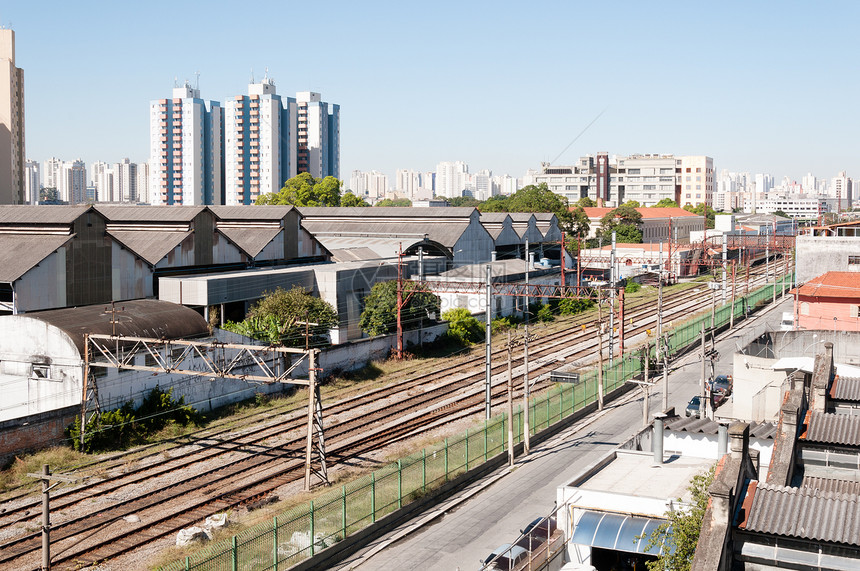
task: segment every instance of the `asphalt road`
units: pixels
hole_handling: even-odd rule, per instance
[[[418,517],[385,536],[371,543],[335,568],[368,570],[413,569],[431,570],[480,569],[480,561],[501,544],[514,541],[523,527],[533,519],[552,511],[558,486],[568,483],[583,469],[601,458],[641,429],[643,400],[641,391],[635,390],[534,449],[529,457],[521,459],[512,471],[504,468],[476,483],[432,511]],[[720,358],[715,362],[715,374],[732,374],[732,354],[767,330],[778,329],[782,311],[789,311],[793,300],[788,299],[768,308],[733,330],[718,335],[716,346]],[[669,377],[669,405],[682,412],[691,397],[700,392],[701,363],[696,352],[677,360]],[[657,412],[662,403],[661,382],[649,399],[651,413]]]

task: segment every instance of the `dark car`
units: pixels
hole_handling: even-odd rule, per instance
[[[557,526],[555,517],[538,517],[531,522],[520,532],[523,536],[517,543],[517,545],[526,549],[533,549],[540,544],[546,541],[555,531]]]
[[[490,565],[490,569],[501,570],[508,570],[512,569],[528,558],[528,552],[523,548],[515,545],[507,544],[502,544],[493,551],[488,557],[481,561],[483,566]]]
[[[685,416],[689,417],[694,416],[701,419],[702,414],[701,397],[698,395],[693,397],[689,402],[685,410]]]
[[[732,391],[733,381],[731,376],[727,375],[717,375],[711,384],[711,389],[712,393],[721,393],[725,397],[729,396]]]

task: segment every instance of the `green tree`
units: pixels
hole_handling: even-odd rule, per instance
[[[538,185],[529,185],[520,189],[514,194],[508,197],[500,196],[492,197],[480,205],[479,209],[483,212],[516,212],[520,213],[551,212],[557,216],[560,230],[573,234],[581,230],[582,218],[575,220],[573,214],[569,209],[568,202],[565,197],[551,192],[545,182]],[[583,217],[585,221],[587,233],[587,217]]]
[[[363,197],[356,196],[356,195],[350,192],[347,192],[342,195],[340,202],[340,206],[345,207],[369,207],[370,205],[365,201]]]
[[[462,196],[460,197],[455,197],[446,199],[450,206],[455,207],[478,207],[483,203],[471,196]]]
[[[411,207],[412,203],[409,199],[405,198],[400,199],[384,199],[374,204],[374,206],[381,207]]]
[[[601,226],[597,233],[605,240],[611,239],[612,232],[616,231],[616,241],[623,243],[642,243],[642,231],[638,228],[643,216],[634,208],[625,204],[607,213],[601,220]]]
[[[664,208],[673,207],[677,208],[678,204],[674,200],[667,198],[663,198],[655,204],[654,203],[653,207]]]
[[[509,197],[507,196],[501,195],[497,195],[489,198],[478,207],[481,212],[511,212],[508,205]]]
[[[364,301],[365,305],[361,315],[359,324],[362,331],[371,336],[388,334],[396,331],[397,281],[392,281],[376,283]],[[404,282],[402,298],[407,301],[401,311],[401,318],[404,329],[419,327],[422,319],[427,319],[429,313],[439,314],[440,305],[439,298],[430,292],[424,291],[415,282]]]
[[[590,229],[590,221],[583,207],[577,205],[571,212],[571,222],[569,228],[570,232],[575,236],[587,237]]]
[[[446,335],[460,344],[466,346],[472,345],[484,338],[484,330],[481,323],[465,308],[455,308],[445,311],[441,316],[442,320],[447,321],[449,325]]]
[[[595,207],[596,203],[592,199],[587,196],[581,198],[577,201],[575,205],[582,208],[589,207]]]
[[[709,207],[703,203],[701,203],[695,206],[691,205],[685,205],[683,208],[689,212],[705,217],[705,228],[712,229],[715,225],[715,216],[716,212],[713,208]]]
[[[315,207],[322,206],[340,206],[342,181],[334,177],[328,176],[322,179],[316,179],[308,173],[302,173],[286,181],[279,193],[262,194],[256,201],[256,205],[286,205]]]
[[[677,509],[669,510],[665,513],[667,521],[659,525],[648,538],[647,549],[662,545],[661,555],[654,561],[647,562],[648,571],[661,571],[669,569],[676,571],[689,571],[693,560],[709,498],[708,490],[714,479],[714,467],[706,473],[694,476],[688,489],[691,494],[691,500],[688,509]]]
[[[642,206],[641,205],[638,201],[634,200],[629,200],[625,202],[624,202],[623,206],[628,206],[632,208],[639,208]]]
[[[790,218],[790,216],[783,211],[782,210],[778,210],[771,213],[775,216],[779,216],[785,218]]]
[[[338,324],[337,312],[330,304],[312,295],[299,285],[289,290],[278,288],[273,292],[265,292],[264,297],[252,306],[243,322],[226,324],[225,329],[257,339],[288,346],[299,347],[304,346],[306,329],[310,336],[310,342],[317,346],[328,342],[327,336],[328,330]],[[305,326],[303,322],[316,323],[317,325]]]

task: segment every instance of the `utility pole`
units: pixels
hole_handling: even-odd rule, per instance
[[[643,426],[647,426],[649,423],[649,390],[650,388],[649,379],[650,343],[646,338],[645,349],[644,374],[643,393],[644,397],[643,404]]]
[[[731,295],[730,327],[730,328],[734,328],[735,310],[736,281],[736,265],[733,261],[732,266]]]
[[[601,310],[602,302],[600,292],[598,289],[598,310],[599,314],[598,323],[598,345],[599,343],[598,360],[598,410],[603,410],[603,395],[604,391],[603,378],[603,332],[602,309]]]
[[[624,356],[624,301],[625,289],[621,288],[619,291],[619,358],[623,360]]]
[[[491,378],[492,374],[491,361],[491,340],[492,318],[491,306],[492,302],[492,292],[491,275],[492,267],[489,263],[486,267],[486,319],[485,344],[485,418],[489,419],[491,415]]]
[[[710,418],[710,408],[707,395],[706,358],[706,336],[704,322],[704,320],[701,325],[701,395],[700,418]]]
[[[660,243],[658,282],[657,319],[657,327],[656,329],[657,335],[655,348],[657,361],[661,363],[661,356],[666,351],[662,347],[662,309],[663,293],[662,289],[663,275],[663,261],[662,254],[663,246],[661,241]],[[668,378],[664,367],[664,380],[662,400],[662,411],[668,410]]]
[[[398,255],[397,274],[396,303],[397,307],[396,339],[396,349],[397,359],[403,359],[403,340],[402,317],[403,293],[402,264],[402,245],[401,243]]]
[[[514,463],[514,447],[513,424],[513,414],[512,395],[513,389],[512,366],[512,358],[513,344],[510,331],[508,329],[507,356],[507,405],[508,427],[508,446],[509,466],[513,467]]]
[[[722,305],[725,306],[727,299],[727,236],[723,233],[722,240]]]
[[[616,232],[612,231],[612,236],[610,260],[610,311],[609,316],[610,320],[609,329],[609,355],[610,367],[614,361],[614,331],[615,295],[615,284],[616,280],[615,271],[616,241]]]
[[[50,571],[51,567],[50,544],[50,531],[51,527],[50,518],[50,490],[57,486],[60,482],[71,483],[75,483],[79,481],[78,479],[51,474],[48,464],[44,464],[41,473],[29,473],[25,475],[42,481],[42,524],[41,528],[42,546],[42,558],[41,571]],[[53,484],[49,483],[52,480],[58,480]]]
[[[524,361],[524,398],[525,404],[523,416],[524,422],[524,453],[527,455],[530,449],[529,430],[530,423],[529,414],[529,402],[530,390],[528,372],[529,372],[528,355],[529,327],[529,323],[530,319],[528,287],[529,281],[529,274],[531,266],[531,261],[528,249],[528,240],[526,240],[526,263],[525,278],[526,288],[525,307],[526,311],[525,318]],[[565,253],[562,250],[562,259]]]

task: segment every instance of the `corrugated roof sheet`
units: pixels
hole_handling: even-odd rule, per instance
[[[860,416],[841,414],[826,413],[811,411],[807,414],[806,421],[807,426],[805,434],[800,437],[808,442],[843,445],[848,446],[860,446]]]
[[[435,222],[431,224],[421,225],[408,221],[380,221],[376,220],[358,221],[323,221],[304,218],[301,225],[324,244],[327,249],[331,250],[324,238],[329,237],[338,237],[353,238],[354,242],[352,246],[362,245],[365,237],[387,238],[403,242],[404,249],[409,245],[424,238],[425,232],[429,239],[437,242],[449,248],[453,247],[469,226],[469,222]],[[348,246],[337,246],[342,248]]]
[[[285,205],[260,205],[226,206],[214,205],[208,207],[219,220],[280,220],[295,208],[293,206]]]
[[[753,496],[753,500],[745,524],[745,529],[756,532],[811,540],[855,545],[860,544],[860,512],[857,495],[826,492],[804,487],[799,488],[771,485],[759,482]]]
[[[368,247],[357,247],[355,248],[349,248],[337,249],[332,251],[332,261],[337,262],[344,262],[370,260],[380,259],[380,254]]]
[[[693,417],[679,416],[672,416],[664,419],[664,426],[669,430],[681,432],[688,432],[714,435],[718,433],[719,423],[706,418],[702,419]],[[777,430],[777,425],[770,422],[750,422],[750,437],[761,439],[773,439]]]
[[[25,235],[11,234],[0,234],[0,282],[14,282],[56,250],[72,239],[75,234],[63,236],[44,234],[29,234]]]
[[[124,246],[154,266],[171,251],[185,240],[193,232],[189,231],[174,232],[170,231],[110,231],[109,234]]]
[[[209,334],[207,323],[200,314],[190,308],[169,302],[151,299],[116,302],[117,315],[115,327],[117,335],[156,338],[175,339],[204,336]],[[83,356],[84,346],[84,334],[111,334],[113,326],[110,303],[96,305],[28,313],[15,316],[36,319],[50,324],[66,332],[72,339]]]
[[[480,212],[480,220],[482,223],[499,224],[503,223],[505,219],[509,218],[509,213],[505,212]]]
[[[860,285],[857,284],[860,277],[856,272],[846,272],[830,271],[808,281],[797,289],[799,295],[815,297],[840,298],[860,298]]]
[[[0,210],[0,224],[70,224],[92,207],[88,205],[1,205]]]
[[[218,231],[239,247],[243,251],[251,257],[256,257],[280,232],[281,228],[227,228],[219,227]]]
[[[136,205],[100,205],[95,207],[109,222],[189,222],[207,207],[204,206],[192,206],[170,205],[158,206]]]
[[[856,377],[851,377],[839,376],[835,379],[831,389],[831,397],[837,400],[860,402],[860,378]]]
[[[843,494],[860,495],[860,482],[819,477],[804,476],[801,487],[815,489],[822,493]]]

